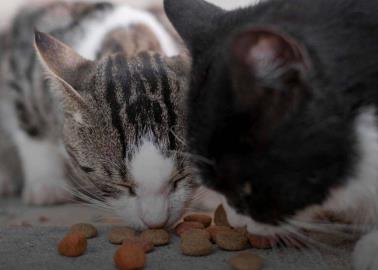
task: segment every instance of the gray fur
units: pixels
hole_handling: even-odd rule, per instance
[[[183,150],[183,144],[176,139],[182,136],[182,126],[184,119],[181,102],[185,87],[189,61],[184,57],[168,58],[158,51],[146,51],[131,55],[124,51],[114,51],[114,46],[110,46],[109,51],[103,46],[97,61],[84,62],[68,52],[61,55],[57,53],[51,54],[51,43],[46,44],[46,51],[43,51],[43,41],[37,42],[37,48],[50,76],[47,81],[45,69],[40,63],[33,47],[33,35],[34,29],[46,32],[69,46],[76,45],[85,29],[86,22],[93,20],[100,20],[103,14],[113,9],[112,4],[72,4],[56,3],[46,7],[24,12],[18,15],[9,31],[3,34],[10,38],[6,47],[0,54],[3,75],[0,79],[0,88],[11,108],[6,109],[15,119],[17,127],[0,132],[0,136],[11,133],[13,129],[18,129],[36,140],[52,142],[57,145],[64,144],[66,151],[65,168],[67,175],[77,189],[87,196],[100,200],[105,196],[116,197],[119,191],[114,183],[129,182],[124,160],[130,160],[144,137],[149,136],[167,156],[176,155]],[[183,168],[186,160],[182,157],[178,157],[178,168]],[[44,34],[39,33],[50,42],[59,42]],[[83,121],[77,121],[75,115],[80,114]],[[75,60],[87,63],[74,65]],[[78,94],[79,98],[72,97],[73,93]],[[65,70],[65,60],[69,68]]]

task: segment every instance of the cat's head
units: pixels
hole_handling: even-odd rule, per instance
[[[293,36],[265,25],[251,25],[248,9],[227,12],[202,0],[165,0],[165,8],[168,16],[190,49],[192,56],[192,79],[188,99],[188,122],[186,136],[190,153],[202,159],[192,159],[203,184],[224,195],[227,212],[233,225],[248,225],[249,230],[256,233],[267,234],[276,232],[283,223],[306,216],[315,216],[316,211],[322,211],[329,202],[335,199],[338,188],[346,185],[347,179],[353,169],[352,163],[356,144],[355,140],[353,115],[344,109],[346,104],[333,100],[325,99],[322,82],[314,80],[317,71],[314,66],[314,59],[306,47]],[[211,159],[212,163],[202,161]]]
[[[185,90],[188,67],[187,60],[179,56],[171,58],[152,53],[142,53],[132,58],[127,58],[122,54],[115,54],[98,61],[92,61],[85,59],[68,46],[47,34],[36,32],[35,39],[35,46],[41,61],[52,79],[53,84],[51,89],[61,97],[63,113],[63,141],[70,163],[69,170],[72,175],[72,182],[79,197],[117,213],[131,226],[138,229],[152,228],[172,225],[179,219],[191,197],[194,187],[185,160],[180,154],[183,145],[176,139],[181,135],[183,113],[180,106],[181,96]]]

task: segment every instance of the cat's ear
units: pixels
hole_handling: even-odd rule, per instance
[[[211,39],[210,35],[212,31],[214,21],[212,19],[224,12],[224,10],[203,0],[164,0],[164,7],[167,15],[171,22],[192,52],[201,51]]]
[[[35,47],[40,60],[50,74],[62,85],[63,95],[66,100],[73,105],[78,106],[86,104],[80,94],[80,84],[84,76],[92,71],[94,67],[94,63],[91,61],[84,58],[78,54],[71,48],[48,34],[37,31],[35,31]]]
[[[287,114],[296,110],[303,102],[309,98],[310,92],[305,82],[310,66],[308,60],[307,54],[302,46],[292,38],[280,33],[268,29],[250,29],[235,36],[231,44],[231,55],[233,86],[236,98],[237,105],[241,110],[248,111],[255,117],[254,121],[261,124],[260,128],[262,132],[267,132],[285,118]]]
[[[304,75],[304,74],[309,68],[304,50],[295,40],[289,37],[271,30],[261,29],[250,29],[252,30],[245,31],[237,35],[232,42],[232,57],[255,78],[262,79],[266,78],[277,79],[289,70],[296,70],[298,76]]]

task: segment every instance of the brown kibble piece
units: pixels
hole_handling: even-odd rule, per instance
[[[141,247],[138,245],[128,245],[124,246],[121,246],[116,252],[113,258],[116,266],[119,270],[134,270],[143,269],[145,265],[145,254]]]
[[[71,226],[70,231],[72,233],[81,233],[87,238],[92,238],[96,236],[97,236],[97,230],[93,225],[85,223],[78,223]]]
[[[213,247],[210,241],[206,238],[204,238],[198,235],[194,237],[188,237],[190,232],[189,233],[185,233],[181,239],[181,250],[184,255],[191,256],[204,256],[208,255],[213,252]]]
[[[248,234],[248,232],[246,226],[242,227],[238,227],[233,229],[235,231],[243,234],[247,236]]]
[[[192,229],[187,231],[185,231],[182,235],[181,233],[181,238],[186,238],[184,237],[191,238],[197,237],[201,238],[204,238],[208,240],[212,239],[211,238],[210,233],[207,231],[203,229]]]
[[[199,214],[191,214],[193,215],[189,215],[185,217],[184,216],[184,221],[191,222],[197,222],[202,223],[205,228],[206,228],[211,225],[212,219],[210,216]]]
[[[224,226],[231,227],[228,221],[226,213],[224,208],[223,205],[219,205],[215,211],[214,216],[214,221],[215,225],[222,226]]]
[[[260,270],[262,267],[262,260],[259,256],[254,254],[251,252],[243,252],[231,258],[228,261],[230,265],[234,270]]]
[[[237,251],[242,250],[246,247],[248,240],[246,236],[238,232],[230,230],[231,231],[223,231],[218,233],[215,237],[215,241],[217,245],[221,248],[225,250],[233,251]]]
[[[64,256],[72,257],[76,257],[81,255],[86,251],[87,245],[87,241],[84,235],[80,233],[71,233],[67,235],[59,242],[58,249],[59,253]]]
[[[272,248],[272,244],[269,238],[267,237],[262,236],[258,235],[248,234],[248,239],[251,246],[258,249],[268,249]]]
[[[175,229],[177,235],[180,236],[185,232],[189,230],[196,229],[204,229],[204,225],[202,223],[198,222],[182,222],[176,226]]]
[[[215,242],[215,238],[218,233],[224,231],[231,231],[233,230],[229,227],[223,226],[219,226],[215,225],[215,226],[208,227],[206,230],[210,233],[211,239],[214,243]]]
[[[127,239],[132,239],[136,237],[135,231],[125,226],[119,226],[117,227],[113,227],[110,233],[108,238],[111,243],[116,244],[122,244],[123,241]]]
[[[155,247],[156,246],[165,245],[169,243],[170,239],[169,233],[162,229],[149,229],[151,230],[147,230],[141,233],[140,238],[143,239],[147,240],[153,243]]]
[[[154,248],[154,247],[153,243],[147,240],[139,238],[135,238],[133,239],[127,239],[123,241],[122,246],[127,246],[132,245],[132,246],[136,245],[140,246],[145,253],[147,253],[153,250]]]

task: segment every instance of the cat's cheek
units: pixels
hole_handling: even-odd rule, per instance
[[[237,228],[242,227],[246,227],[247,231],[252,234],[267,236],[278,235],[282,235],[287,234],[287,230],[286,232],[284,227],[274,226],[257,222],[250,217],[245,215],[238,214],[235,209],[228,204],[226,199],[223,197],[222,203],[226,212],[228,220],[231,226]]]

